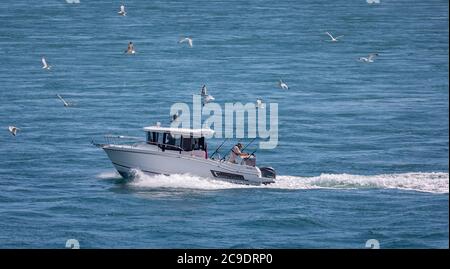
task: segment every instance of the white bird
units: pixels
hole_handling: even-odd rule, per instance
[[[177,111],[176,113],[172,115],[171,120],[171,122],[174,122],[178,120],[179,114]]]
[[[125,53],[130,54],[135,54],[136,52],[134,48],[134,46],[133,42],[129,42],[127,49],[126,51],[125,49]]]
[[[263,109],[265,108],[265,106],[262,100],[263,99],[257,99],[256,102],[256,108]]]
[[[279,86],[281,89],[285,89],[285,90],[289,89],[288,85],[280,79],[279,82]]]
[[[9,126],[8,129],[10,133],[14,136],[16,136],[17,133],[20,129],[14,126]]]
[[[215,98],[207,93],[207,89],[206,85],[203,85],[201,89],[201,93],[200,94],[202,98],[203,105],[205,105],[205,104],[215,100]]]
[[[201,93],[200,93],[202,97],[208,95],[207,90],[207,89],[206,85],[203,85],[201,89]]]
[[[371,53],[373,54],[369,54],[368,57],[360,57],[359,60],[360,61],[368,63],[374,62],[374,58],[379,55],[377,54],[379,53]]]
[[[368,4],[380,4],[380,0],[366,0]]]
[[[51,66],[47,64],[46,60],[43,56],[42,59],[42,61],[43,67],[41,68],[49,70],[51,67]]]
[[[209,95],[208,95],[203,98],[204,104],[208,103],[215,100],[215,98],[213,96]]]
[[[120,6],[120,11],[117,13],[122,16],[126,16],[125,6],[123,5]]]
[[[328,32],[325,33],[332,39],[329,41],[333,42],[337,42],[339,38],[343,37],[343,35],[335,37],[334,37]]]
[[[58,94],[57,95],[57,96],[63,103],[65,107],[69,107],[73,106],[73,104],[69,102],[68,102],[64,99]]]
[[[188,42],[189,47],[193,48],[191,47],[193,47],[193,42],[192,38],[186,37],[184,38],[178,41],[180,42],[177,43],[183,43]]]

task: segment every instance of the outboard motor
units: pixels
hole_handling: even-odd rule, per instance
[[[259,168],[261,172],[262,177],[276,179],[276,174],[275,170],[271,167],[263,167]]]

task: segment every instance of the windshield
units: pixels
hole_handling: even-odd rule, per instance
[[[203,137],[198,138],[198,137],[195,138],[191,136],[190,137],[182,136],[174,136],[170,133],[166,133],[148,132],[147,135],[147,143],[152,144],[158,145],[160,148],[170,150],[177,150],[190,151],[197,150],[206,151],[206,147],[205,138]]]

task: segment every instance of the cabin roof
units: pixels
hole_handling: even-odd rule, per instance
[[[159,126],[149,126],[142,129],[147,132],[170,133],[174,135],[181,135],[188,136],[192,135],[193,137],[197,137],[212,136],[215,132],[211,129],[200,129],[180,128],[163,127]]]

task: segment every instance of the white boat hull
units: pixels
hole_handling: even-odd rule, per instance
[[[263,177],[261,171],[258,167],[231,163],[226,161],[213,160],[202,157],[192,156],[192,153],[169,150],[162,151],[158,146],[141,144],[137,145],[124,145],[108,144],[102,146],[116,169],[123,177],[130,177],[134,168],[148,174],[163,174],[167,175],[174,174],[189,174],[209,178],[218,179],[240,184],[255,185],[273,183],[275,179],[267,177]]]

